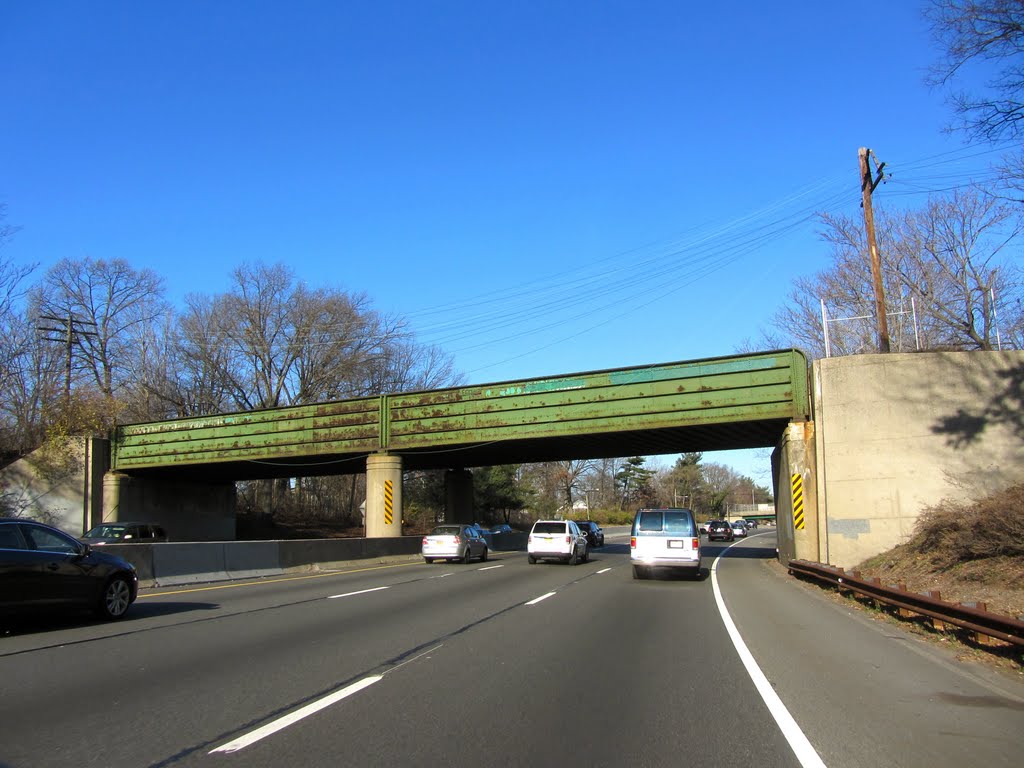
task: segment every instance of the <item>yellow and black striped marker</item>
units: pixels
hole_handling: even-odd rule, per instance
[[[801,474],[793,474],[791,478],[793,518],[795,530],[803,530],[805,526],[803,506],[803,479]]]
[[[393,480],[384,480],[384,511],[385,523],[390,526],[393,522]]]

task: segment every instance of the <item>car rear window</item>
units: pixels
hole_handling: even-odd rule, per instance
[[[538,522],[534,525],[533,532],[536,533],[565,533],[566,529],[565,523],[555,522]]]
[[[692,518],[689,513],[683,510],[643,510],[638,515],[636,523],[636,532],[641,533],[666,533],[684,536],[695,536]]]
[[[431,535],[444,535],[451,536],[460,534],[461,530],[460,526],[455,525],[453,526],[441,526],[435,527],[431,533]]]

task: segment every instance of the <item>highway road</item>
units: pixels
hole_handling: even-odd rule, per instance
[[[721,766],[871,768],[882,766],[1019,766],[1024,745],[1024,683],[955,662],[940,649],[828,599],[772,565],[776,541],[771,529],[732,546],[706,545],[702,579],[632,580],[627,535],[619,529],[586,565],[527,564],[525,553],[496,553],[487,563],[450,564],[409,561],[353,567],[342,572],[144,591],[124,622],[109,624],[76,619],[22,621],[0,635],[0,768],[194,766]]]

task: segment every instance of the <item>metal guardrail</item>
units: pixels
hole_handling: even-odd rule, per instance
[[[934,591],[925,594],[908,591],[904,585],[883,585],[879,578],[863,578],[857,570],[847,573],[844,569],[803,560],[791,560],[788,564],[789,574],[804,576],[836,586],[841,593],[851,592],[898,609],[901,617],[916,615],[930,619],[934,628],[942,632],[947,624],[973,632],[979,644],[985,644],[988,638],[995,638],[1019,646],[1024,646],[1024,622],[1005,615],[990,613],[984,603],[968,605],[943,601],[939,593]]]

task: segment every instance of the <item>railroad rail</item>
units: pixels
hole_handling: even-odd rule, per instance
[[[918,593],[909,591],[904,584],[884,585],[878,577],[865,578],[856,570],[847,573],[845,569],[804,560],[791,560],[788,564],[789,573],[833,585],[842,593],[852,593],[897,609],[901,617],[906,618],[916,615],[929,619],[936,630],[944,631],[947,625],[958,627],[973,633],[980,644],[986,644],[991,637],[1018,646],[1024,646],[1024,622],[1009,616],[989,612],[984,602],[970,605],[943,601],[939,592]]]

